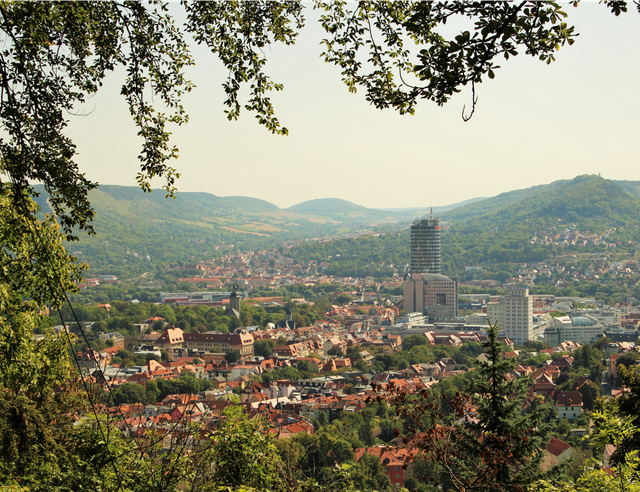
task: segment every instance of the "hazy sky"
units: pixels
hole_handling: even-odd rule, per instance
[[[401,116],[392,110],[379,111],[368,104],[362,92],[350,94],[341,80],[339,69],[320,60],[322,30],[309,22],[294,47],[274,46],[266,71],[285,86],[284,92],[273,95],[277,116],[291,133],[286,137],[272,135],[256,122],[252,114],[243,111],[238,122],[228,122],[224,114],[222,82],[227,73],[206,49],[194,49],[197,63],[187,74],[198,87],[184,99],[191,120],[186,126],[173,129],[175,143],[180,147],[180,159],[173,164],[182,175],[177,184],[179,191],[201,191],[223,196],[241,195],[264,199],[283,208],[314,198],[342,198],[370,208],[415,207],[445,205],[480,196],[487,196],[588,173],[612,179],[640,180],[640,17],[632,3],[629,13],[616,18],[602,4],[582,2],[578,8],[565,7],[580,36],[574,45],[561,48],[551,66],[524,55],[501,62],[495,78],[477,86],[478,104],[474,117],[466,124],[460,117],[463,105],[471,103],[470,87],[441,107],[427,101],[419,102],[415,116]],[[140,144],[124,101],[118,96],[121,79],[114,73],[100,93],[90,100],[85,109],[92,111],[88,116],[73,117],[69,130],[78,145],[80,169],[101,184],[135,185]]]

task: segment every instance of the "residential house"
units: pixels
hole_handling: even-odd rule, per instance
[[[570,420],[575,420],[582,414],[583,410],[582,394],[578,391],[560,391],[557,393],[556,408],[559,420],[565,417]]]
[[[547,471],[571,457],[574,452],[573,448],[568,444],[554,437],[552,437],[546,448],[543,460],[541,464],[541,468],[543,472]]]

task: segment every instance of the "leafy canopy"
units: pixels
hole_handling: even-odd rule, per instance
[[[0,59],[0,124],[7,136],[0,143],[0,173],[21,190],[30,190],[30,182],[41,182],[49,194],[51,204],[67,235],[76,227],[91,231],[92,212],[86,193],[97,185],[85,178],[74,161],[75,145],[65,133],[69,114],[79,110],[86,99],[99,90],[107,74],[121,67],[126,74],[121,89],[141,139],[139,185],[148,192],[151,178],[164,177],[167,194],[173,195],[178,172],[168,163],[178,156],[178,149],[170,143],[170,124],[184,125],[188,120],[180,97],[194,88],[183,72],[194,61],[188,49],[187,36],[210,49],[230,73],[224,84],[228,119],[236,119],[241,112],[240,89],[247,84],[249,93],[243,108],[256,114],[257,121],[273,133],[288,134],[276,117],[269,93],[284,89],[265,73],[266,53],[273,43],[292,45],[305,22],[304,5],[299,2],[184,2],[186,21],[181,27],[174,21],[175,8],[164,3],[76,2],[12,2],[0,4],[0,36],[3,40]],[[367,99],[378,108],[394,108],[403,113],[413,113],[417,100],[426,99],[441,105],[464,86],[481,82],[485,76],[493,79],[499,57],[510,58],[520,51],[550,63],[558,47],[575,40],[574,28],[563,22],[566,15],[556,2],[499,2],[475,3],[453,1],[449,2],[362,2],[352,5],[342,2],[316,2],[320,23],[328,35],[323,41],[325,61],[341,67],[343,79],[351,92],[363,87]],[[450,38],[440,34],[446,24],[456,19],[471,20],[472,28]],[[617,15],[627,7],[623,2],[609,2]],[[407,46],[418,45],[415,54]]]

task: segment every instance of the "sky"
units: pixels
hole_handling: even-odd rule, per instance
[[[204,48],[193,47],[196,64],[186,72],[197,88],[183,99],[190,121],[186,126],[173,128],[172,140],[180,149],[180,158],[170,164],[182,174],[177,183],[178,192],[206,192],[221,196],[245,196],[263,199],[283,208],[316,198],[341,198],[369,208],[393,208],[443,206],[477,197],[485,197],[584,174],[600,174],[607,179],[640,180],[640,16],[632,3],[628,13],[615,18],[602,4],[583,2],[576,8],[566,5],[569,23],[581,34],[574,45],[562,48],[550,66],[525,54],[501,62],[495,78],[476,86],[478,104],[473,118],[465,123],[460,116],[464,105],[470,107],[471,93],[468,87],[442,107],[428,101],[419,101],[415,115],[402,116],[393,110],[377,110],[367,102],[363,91],[351,95],[341,81],[340,70],[320,59],[322,30],[309,19],[295,46],[274,46],[268,54],[267,74],[286,87],[283,92],[272,95],[277,118],[289,129],[289,136],[273,135],[255,121],[253,114],[243,111],[238,122],[228,122],[223,112],[225,68]],[[119,95],[121,72],[108,77],[105,86],[84,107],[85,116],[70,116],[69,134],[77,144],[79,167],[89,178],[103,184],[135,186],[140,143],[126,105]]]

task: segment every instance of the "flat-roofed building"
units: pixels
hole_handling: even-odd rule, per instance
[[[457,322],[458,306],[457,280],[442,275],[426,273],[427,274],[412,274],[411,279],[404,282],[404,307],[406,312],[416,312],[424,314],[429,323],[440,322]]]
[[[174,348],[183,348],[192,349],[204,352],[220,352],[225,353],[232,350],[238,350],[242,359],[248,358],[253,356],[253,347],[254,339],[251,334],[231,334],[209,333],[184,333],[180,328],[172,328],[164,331],[160,337],[156,340],[155,345],[161,348],[167,349]]]
[[[505,308],[505,319],[504,330],[505,336],[509,338],[519,345],[528,340],[532,340],[534,336],[533,315],[533,300],[527,287],[512,286],[510,286],[507,294],[504,298]]]

